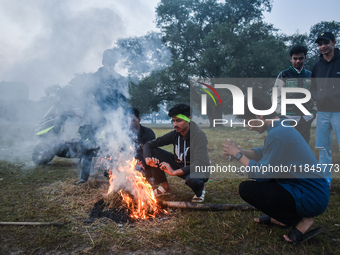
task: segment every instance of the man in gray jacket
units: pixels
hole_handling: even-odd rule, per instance
[[[160,184],[154,191],[156,196],[168,194],[171,190],[164,172],[173,176],[178,176],[186,181],[185,182],[195,193],[192,202],[203,202],[205,198],[205,182],[207,182],[208,178],[207,174],[193,177],[192,172],[196,167],[210,166],[207,147],[208,142],[205,134],[191,119],[191,110],[190,106],[183,104],[178,104],[169,110],[168,116],[172,118],[172,122],[175,130],[153,140],[148,142],[144,145],[143,152],[146,164],[154,168],[152,175],[154,178],[154,184],[156,185]],[[164,150],[159,148],[160,147],[173,144],[173,153]]]

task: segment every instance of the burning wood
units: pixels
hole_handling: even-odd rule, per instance
[[[135,170],[135,166],[137,162],[134,158],[131,162],[127,161],[125,165],[120,165],[116,171],[108,170],[110,186],[107,194],[103,201],[98,201],[95,205],[91,213],[90,219],[101,217],[107,217],[119,222],[123,222],[139,220],[144,220],[150,218],[154,218],[167,212],[158,204],[158,203],[153,191],[152,186],[147,182],[145,177],[140,172]]]

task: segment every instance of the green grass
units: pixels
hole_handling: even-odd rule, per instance
[[[99,219],[90,224],[82,222],[89,217],[89,213],[95,202],[102,198],[109,185],[101,173],[93,174],[89,182],[81,186],[75,185],[80,170],[76,160],[55,158],[48,166],[36,166],[31,162],[30,153],[25,152],[7,160],[7,156],[17,152],[23,140],[31,139],[30,134],[15,136],[21,127],[0,127],[10,134],[9,139],[1,135],[0,142],[7,149],[0,153],[0,222],[63,222],[65,226],[0,226],[0,254],[184,254],[340,254],[340,183],[338,178],[333,179],[329,207],[323,215],[315,218],[315,226],[321,226],[326,230],[322,234],[299,246],[290,245],[283,241],[281,236],[289,231],[278,227],[259,226],[253,222],[253,217],[260,215],[259,211],[215,211],[169,210],[169,214],[162,218],[137,222],[133,224],[118,224],[106,218]],[[265,136],[240,128],[220,128],[218,129],[205,129],[209,142],[209,155],[213,164],[230,164],[221,154],[221,143],[228,137],[245,148],[260,146]],[[206,203],[244,203],[237,193],[238,184],[243,180],[242,176],[213,175],[207,184]],[[182,179],[174,177],[168,178],[174,192],[166,200],[181,201],[189,201],[193,195]],[[333,147],[335,163],[340,163],[340,156],[335,143]],[[153,128],[158,137],[172,129]],[[312,129],[312,139],[315,135],[315,129]],[[24,148],[31,148],[27,142]],[[172,150],[171,145],[165,149]],[[314,138],[310,144],[314,145]]]

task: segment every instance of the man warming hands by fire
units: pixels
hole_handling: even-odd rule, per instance
[[[178,104],[169,110],[168,116],[172,118],[172,122],[175,130],[153,140],[148,142],[144,145],[143,152],[146,164],[153,167],[153,172],[154,184],[158,186],[154,191],[156,196],[159,196],[169,194],[171,190],[164,172],[170,175],[179,177],[185,180],[185,184],[189,186],[195,194],[191,202],[203,202],[205,197],[205,182],[207,182],[208,178],[193,178],[190,169],[194,172],[195,166],[206,166],[210,165],[207,148],[208,141],[204,132],[199,128],[197,124],[191,121],[191,110],[190,106],[183,104]],[[159,148],[171,144],[172,144],[174,153],[171,153]],[[208,177],[206,176],[197,176],[200,177]]]
[[[245,114],[239,117],[245,120],[251,130],[261,133],[267,131],[267,135],[262,147],[245,150],[239,148],[230,140],[226,140],[223,146],[223,154],[228,157],[232,156],[242,164],[240,171],[248,174],[248,177],[256,181],[244,181],[239,186],[239,193],[241,198],[261,211],[266,215],[254,219],[257,223],[268,224],[276,224],[281,226],[292,227],[291,231],[283,237],[287,242],[296,243],[301,243],[320,233],[322,229],[318,228],[311,229],[314,222],[313,217],[320,215],[326,210],[329,200],[329,191],[330,187],[325,178],[325,174],[319,166],[318,162],[313,152],[303,137],[293,128],[287,125],[277,117],[275,112],[265,116],[256,115],[250,111],[247,104],[245,104]],[[253,98],[253,103],[254,109],[262,111],[271,108],[268,104],[257,98]]]

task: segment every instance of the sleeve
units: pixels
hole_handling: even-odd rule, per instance
[[[173,131],[155,139],[151,140],[144,144],[143,149],[143,156],[144,158],[148,157],[152,157],[152,149],[154,148],[161,147],[166,145],[173,144],[174,135],[174,131]]]
[[[263,150],[264,146],[256,148],[254,148],[250,149],[252,150],[257,154],[255,155],[259,158],[262,158],[263,156]]]
[[[190,140],[190,165],[187,166],[182,168],[184,174],[194,173],[197,166],[198,167],[209,166],[210,162],[208,154],[208,141],[204,132],[200,134],[195,136],[195,139]],[[199,178],[209,178],[209,173],[200,173],[196,176]]]
[[[249,165],[249,169],[252,171],[249,171],[248,176],[250,178],[264,180],[268,180],[278,177],[277,173],[270,172],[264,170],[263,166],[270,167],[279,166],[283,162],[282,158],[285,153],[286,147],[279,138],[273,138],[265,147],[254,149],[257,154],[262,152],[262,158],[258,162],[250,159]]]

